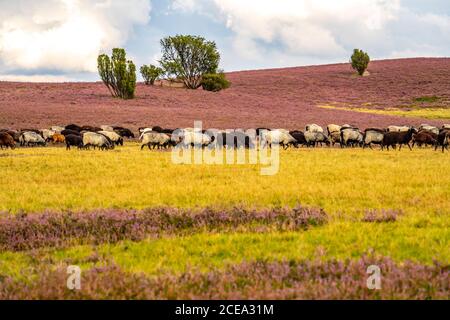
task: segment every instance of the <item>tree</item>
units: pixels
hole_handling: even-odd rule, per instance
[[[164,70],[162,68],[152,65],[143,65],[140,69],[143,78],[144,78],[146,86],[147,85],[153,85],[156,79],[160,77],[160,76],[164,74]]]
[[[202,77],[201,86],[202,86],[204,90],[210,91],[217,92],[223,89],[229,88],[231,84],[230,83],[225,77],[225,73],[219,72],[221,73],[211,74],[204,74]]]
[[[361,50],[357,49],[354,49],[354,51],[350,61],[352,65],[353,69],[355,69],[358,73],[358,74],[362,76],[367,69],[368,65],[369,65],[370,59],[369,55],[365,52]]]
[[[133,62],[129,60],[126,60],[126,53],[124,49],[114,48],[112,52],[112,58],[105,54],[99,55],[98,60],[98,69],[100,77],[112,95],[112,96],[124,99],[132,99],[134,96],[136,85],[136,68]]]
[[[179,35],[171,37],[167,37],[161,40],[162,56],[160,63],[166,74],[182,80],[188,89],[198,89],[201,85],[202,75],[207,74],[216,73],[219,65],[220,55],[217,49],[215,42],[205,40],[203,37],[187,35]]]

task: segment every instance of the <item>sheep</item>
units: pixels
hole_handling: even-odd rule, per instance
[[[82,130],[83,129],[79,126],[75,124],[72,124],[68,125],[64,128],[67,130],[71,130],[81,132]]]
[[[356,128],[343,128],[345,129],[341,129],[341,147],[348,146],[353,146],[353,147],[358,144],[361,146],[363,145],[364,135]]]
[[[106,125],[102,125],[99,127],[103,130],[101,131],[106,131],[113,132],[114,130],[112,126]]]
[[[71,148],[71,146],[75,146],[79,149],[82,149],[84,146],[82,137],[78,135],[68,134],[70,135],[65,136],[66,150],[70,150]]]
[[[102,129],[98,127],[90,126],[87,125],[80,128],[82,129],[80,131],[97,132],[102,131]]]
[[[444,152],[444,148],[447,149],[448,149],[449,141],[450,143],[448,135],[450,134],[450,129],[444,129],[446,128],[442,129],[441,129],[437,138],[437,142],[435,146],[435,152],[439,146],[442,146],[442,152]]]
[[[15,149],[15,142],[12,136],[6,132],[1,132],[0,135],[0,148],[3,149],[3,147],[6,147],[6,150],[9,146],[11,149]]]
[[[383,151],[385,146],[389,151],[389,147],[393,147],[395,149],[397,144],[399,144],[400,145],[399,150],[401,150],[402,145],[406,144],[407,146],[408,144],[409,149],[412,150],[411,145],[409,144],[412,139],[412,135],[418,131],[412,127],[411,126],[407,132],[388,132],[384,134],[382,146]]]
[[[21,132],[14,130],[6,130],[2,132],[7,133],[14,139],[14,141],[18,143],[20,142],[19,139],[20,141]]]
[[[64,129],[66,130],[61,131],[61,134],[65,136],[70,135],[77,135],[81,137],[82,136],[81,132],[69,129]]]
[[[281,146],[285,149],[287,149],[290,145],[294,145],[296,141],[296,139],[290,135],[288,131],[283,129],[275,129],[277,130],[270,131],[265,134],[265,145],[269,146],[271,148],[273,143]]]
[[[423,130],[424,131],[432,132],[433,133],[437,135],[439,134],[439,129],[437,127],[428,125],[426,124],[422,124],[419,128],[419,132]]]
[[[144,134],[143,134],[141,147],[141,151],[146,145],[150,149],[152,146],[154,150],[155,148],[156,147],[161,148],[165,148],[171,144],[171,138],[166,134],[155,132],[149,132]]]
[[[56,135],[56,131],[51,130],[47,129],[42,129],[41,132],[42,136],[46,142],[50,141],[52,138],[55,133]]]
[[[320,143],[322,146],[322,143],[327,143],[325,144],[330,145],[330,142],[327,136],[320,132],[316,132],[306,131],[304,134],[306,142],[307,147],[311,146],[315,147]]]
[[[131,130],[126,128],[120,127],[113,127],[113,131],[120,135],[121,137],[126,138],[135,138],[135,136]]]
[[[65,136],[61,134],[55,134],[51,137],[51,141],[54,143],[64,143],[65,141]]]
[[[389,125],[386,131],[389,132],[408,132],[410,129],[410,127],[406,126],[399,126],[391,125],[390,127]]]
[[[442,127],[442,129],[450,129],[450,124],[444,124]]]
[[[339,132],[340,134],[341,126],[333,124],[329,124],[327,127],[327,128],[328,135],[332,135],[330,134],[334,132]]]
[[[142,140],[144,135],[147,133],[151,133],[152,132],[152,128],[139,128],[139,131],[140,135],[139,140]]]
[[[65,127],[59,126],[52,126],[50,129],[50,130],[55,132],[56,133],[61,133],[64,129],[65,131]]]
[[[295,142],[293,144],[295,148],[298,148],[299,145],[306,145],[307,143],[305,138],[305,134],[303,132],[299,131],[295,130],[297,131],[293,131],[289,132],[291,136],[295,139]]]
[[[184,147],[190,147],[188,146],[197,147],[204,147],[210,144],[211,142],[211,137],[198,131],[184,131],[183,136],[183,143]]]
[[[384,134],[384,130],[383,129],[375,128],[367,128],[364,133],[363,140],[364,144],[363,145],[363,149],[369,146],[370,149],[373,149],[371,144],[377,144],[381,145],[383,141]]]
[[[98,133],[103,135],[110,139],[114,144],[123,146],[123,139],[120,135],[113,131],[100,131],[96,133]]]
[[[19,139],[21,147],[22,146],[38,146],[36,145],[46,146],[46,143],[42,136],[34,132],[28,131],[26,131],[21,133],[21,135]]]
[[[311,132],[323,133],[324,132],[323,128],[316,124],[307,124],[305,130]]]
[[[87,132],[83,134],[83,144],[85,148],[89,149],[90,145],[94,147],[94,149],[98,147],[102,150],[114,149],[114,145],[106,136],[93,132]]]
[[[437,139],[437,134],[435,138],[431,135],[433,134],[426,131],[419,131],[419,132],[415,134],[414,133],[412,139],[413,142],[412,145],[413,148],[417,142],[418,147],[419,146],[422,146],[423,144],[428,145],[436,145]]]
[[[351,126],[347,124],[345,124],[342,126],[337,125],[333,124],[331,124],[327,126],[327,130],[330,142],[333,146],[337,143],[341,144],[341,135],[340,133],[341,129],[346,128],[350,128]]]

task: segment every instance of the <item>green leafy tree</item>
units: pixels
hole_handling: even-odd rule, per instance
[[[147,85],[153,85],[156,79],[157,79],[164,74],[164,70],[162,68],[152,65],[143,65],[140,69],[143,78],[144,78],[146,86]]]
[[[112,95],[112,96],[124,99],[130,99],[134,98],[136,83],[136,68],[133,62],[129,60],[126,60],[126,53],[124,49],[114,48],[112,52],[111,58],[105,54],[99,55],[98,60],[98,69],[100,77]]]
[[[358,49],[354,49],[354,51],[350,61],[353,68],[354,69],[358,72],[358,74],[362,76],[367,69],[370,62],[370,58],[368,54],[367,53],[363,51]]]
[[[227,80],[224,73],[220,72],[221,73],[209,74],[204,74],[202,78],[201,84],[204,90],[216,92],[230,87],[231,83]]]
[[[202,75],[207,74],[216,73],[219,65],[220,55],[217,49],[215,42],[205,40],[203,37],[187,35],[179,35],[171,37],[167,37],[161,40],[162,56],[160,63],[166,74],[182,80],[188,89],[198,89],[201,85]]]

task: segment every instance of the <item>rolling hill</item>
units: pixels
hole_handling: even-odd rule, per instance
[[[174,88],[152,87],[138,84],[135,100],[123,101],[112,98],[102,83],[26,83],[0,82],[0,128],[12,128],[16,129],[32,127],[43,128],[52,125],[75,123],[86,125],[97,125],[106,124],[127,126],[135,129],[140,126],[157,125],[170,128],[192,126],[194,120],[202,120],[205,128],[244,128],[263,127],[303,128],[306,123],[316,123],[323,125],[330,123],[350,123],[361,127],[427,123],[439,125],[450,121],[447,116],[450,106],[450,58],[416,58],[409,59],[373,61],[369,67],[370,76],[356,77],[348,64],[340,64],[265,70],[232,72],[227,75],[233,84],[230,89],[217,93]]]

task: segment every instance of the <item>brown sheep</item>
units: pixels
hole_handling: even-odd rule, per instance
[[[52,139],[53,144],[54,143],[65,143],[65,136],[61,134],[54,134],[51,139]]]
[[[9,147],[12,149],[16,148],[15,147],[15,142],[12,136],[5,132],[1,132],[3,133],[0,133],[0,148],[3,149],[4,145],[7,149]]]

